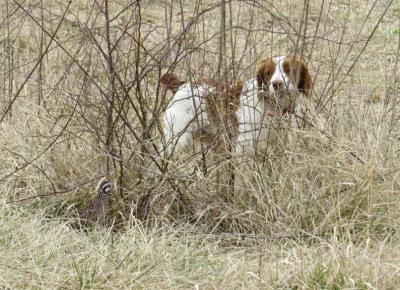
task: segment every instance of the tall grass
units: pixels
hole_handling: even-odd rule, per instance
[[[399,289],[398,259],[399,185],[399,114],[400,4],[395,1],[215,1],[59,1],[37,0],[25,2],[6,0],[0,8],[0,114],[1,182],[0,285],[8,289],[53,288],[234,289],[238,288],[379,289]],[[256,60],[263,55],[279,55],[294,51],[306,59],[316,81],[312,97],[304,100],[308,126],[289,132],[295,141],[287,143],[280,154],[272,154],[272,148],[267,148],[263,162],[254,162],[253,157],[216,156],[213,151],[190,147],[176,159],[164,160],[160,152],[163,141],[159,119],[170,97],[159,87],[158,80],[162,72],[171,71],[188,80],[209,76],[218,77],[227,83],[253,77]],[[94,194],[95,183],[103,176],[110,177],[115,185],[108,227],[83,230],[75,227],[77,214]]]

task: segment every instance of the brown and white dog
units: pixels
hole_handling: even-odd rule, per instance
[[[244,83],[240,82],[228,88],[210,80],[198,82],[182,82],[173,74],[166,74],[160,79],[160,83],[166,88],[172,90],[174,96],[166,110],[163,120],[164,134],[167,144],[167,152],[171,153],[173,148],[179,150],[195,138],[204,135],[204,132],[215,132],[215,128],[223,124],[227,130],[230,137],[236,144],[236,152],[239,153],[250,150],[256,153],[260,144],[269,144],[271,136],[272,123],[292,122],[290,116],[300,114],[302,95],[309,96],[312,88],[312,78],[305,62],[297,57],[291,55],[271,58],[262,58],[258,63],[255,78],[248,80]]]

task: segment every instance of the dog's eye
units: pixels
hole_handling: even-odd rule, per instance
[[[291,73],[291,67],[288,65],[283,67],[285,73],[288,75]]]
[[[271,77],[272,73],[269,69],[268,71],[265,71],[264,74],[269,77],[270,75]]]

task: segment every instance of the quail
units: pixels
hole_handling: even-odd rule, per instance
[[[99,183],[96,190],[97,191],[97,195],[90,203],[87,207],[80,215],[80,220],[86,222],[99,223],[97,224],[105,225],[106,218],[109,205],[109,195],[112,189],[112,183],[106,179],[102,179]]]

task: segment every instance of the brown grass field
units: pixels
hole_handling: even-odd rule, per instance
[[[170,0],[162,1],[98,0],[94,1],[30,0],[1,0],[0,12],[0,289],[400,289],[400,56],[400,2],[388,0],[286,0],[278,1]],[[171,95],[161,90],[158,83],[161,73],[171,70],[184,78],[223,77],[230,81],[253,78],[257,59],[264,55],[282,55],[291,52],[302,54],[315,78],[313,95],[304,101],[309,126],[291,131],[297,141],[281,144],[279,152],[267,149],[263,162],[254,162],[251,156],[242,157],[189,147],[177,158],[166,160],[158,153],[163,143],[159,120]],[[97,182],[105,175],[115,184],[106,226],[93,225],[87,229],[79,227],[78,214],[94,195]]]

